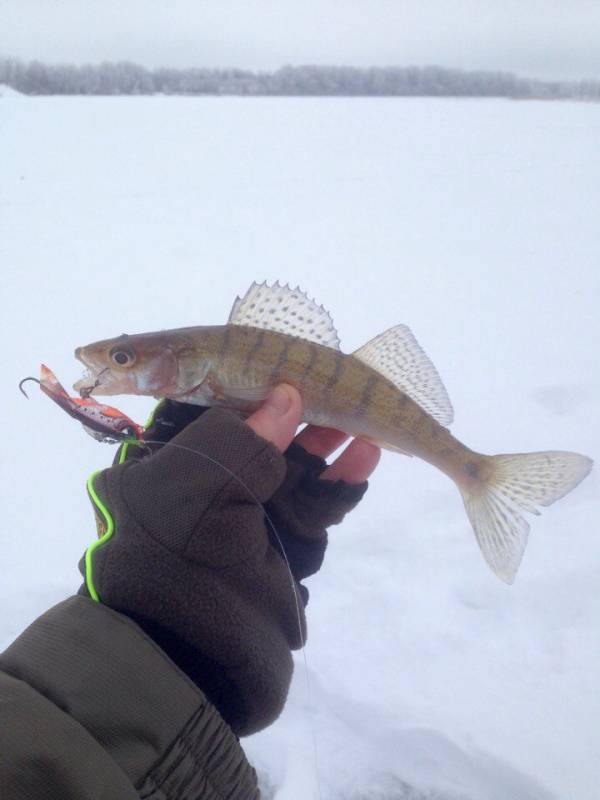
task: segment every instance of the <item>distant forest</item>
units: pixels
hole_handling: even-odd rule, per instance
[[[600,81],[592,80],[574,82],[550,81],[522,78],[509,73],[485,71],[465,71],[434,66],[418,67],[383,67],[359,68],[344,66],[286,66],[271,72],[256,72],[238,69],[182,69],[164,68],[150,69],[128,62],[107,62],[96,65],[51,64],[7,58],[0,60],[0,82],[28,95],[229,95],[252,96],[423,96],[502,97],[528,99],[573,99],[600,100]]]

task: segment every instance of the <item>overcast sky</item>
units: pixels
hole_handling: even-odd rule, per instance
[[[90,62],[127,59],[149,66],[235,66],[268,70],[286,64],[416,65],[433,64],[463,68],[501,69],[544,78],[600,77],[600,0],[0,0],[0,55],[52,61]]]

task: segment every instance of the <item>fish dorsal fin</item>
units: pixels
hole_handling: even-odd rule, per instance
[[[228,320],[228,324],[261,328],[301,338],[339,350],[339,339],[330,314],[298,288],[292,290],[288,285],[282,286],[277,282],[270,286],[265,281],[261,284],[253,283],[243,298],[236,298]]]
[[[409,328],[404,325],[398,325],[382,333],[354,352],[354,356],[382,374],[392,382],[403,392],[409,396],[427,412],[443,425],[449,425],[453,419],[453,409],[446,390],[436,369],[417,341]]]

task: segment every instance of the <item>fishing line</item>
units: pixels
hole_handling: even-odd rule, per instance
[[[296,583],[285,548],[274,523],[263,504],[246,483],[234,472],[215,458],[197,449],[171,441],[163,442],[156,440],[144,439],[142,443],[163,446],[169,446],[201,456],[211,463],[221,468],[242,487],[243,487],[250,497],[261,509],[274,535],[282,554],[290,579],[291,588],[294,598],[305,675],[306,689],[309,713],[313,707],[312,698],[312,689],[309,677],[309,671],[305,640],[302,628],[302,620]],[[318,796],[319,800],[322,798],[319,772],[318,751],[316,733],[313,723],[310,727],[313,743],[313,752]]]
[[[228,476],[239,484],[260,508],[272,531],[281,553],[289,575],[291,588],[293,594],[306,681],[306,689],[309,714],[312,707],[312,690],[310,682],[305,640],[302,627],[302,619],[298,593],[296,589],[296,584],[287,553],[274,523],[262,502],[238,475],[217,459],[197,449],[170,441],[144,439],[140,441],[134,440],[130,442],[141,449],[152,451],[147,445],[152,444],[160,447],[169,446],[198,455],[222,469]],[[78,403],[68,396],[57,381],[57,383],[68,404],[58,403],[62,408],[81,422],[87,430],[90,422],[87,418],[85,423],[81,418],[81,409],[76,407],[82,402],[87,401],[94,389],[101,384],[100,376],[109,368],[105,368],[96,377],[93,384],[88,387],[84,387],[80,392],[82,400]],[[311,723],[310,727],[313,742],[315,775],[317,787],[318,799],[322,797],[320,784],[317,745],[315,728]],[[45,393],[50,394],[44,387],[43,381],[33,377],[26,377],[19,383],[19,390],[28,397],[22,385],[30,380],[38,383]],[[53,392],[49,395],[58,402]],[[110,437],[104,436],[105,441]]]

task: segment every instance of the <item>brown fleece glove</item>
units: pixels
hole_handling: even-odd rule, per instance
[[[368,486],[366,481],[360,484],[350,484],[344,481],[318,480],[328,465],[324,459],[309,453],[293,442],[283,454],[286,460],[286,475],[282,484],[264,505],[272,526],[267,519],[266,525],[271,543],[288,562],[295,579],[299,581],[317,572],[322,564],[327,544],[327,528],[331,525],[340,523],[348,512],[360,501]],[[148,456],[148,450],[155,452],[208,410],[208,407],[187,404],[167,399],[162,401],[155,410],[151,424],[146,430],[146,438],[151,443],[143,447],[128,445],[126,459],[138,459]],[[304,586],[300,586],[305,606],[308,598],[308,592]],[[118,463],[121,453],[120,449],[114,463]]]
[[[326,541],[325,526],[339,520],[363,495],[367,483],[352,487],[340,481],[331,483],[317,480],[326,463],[293,444],[283,456],[275,447],[257,435],[233,412],[215,408],[205,411],[159,406],[151,436],[164,441],[191,418],[198,417],[164,446],[156,446],[153,455],[139,459],[141,448],[131,448],[130,459],[95,476],[92,489],[113,518],[113,534],[92,552],[86,582],[90,594],[98,594],[100,601],[136,620],[210,698],[239,736],[260,730],[276,718],[284,704],[292,672],[291,650],[300,647],[305,637],[304,596],[297,581],[317,570],[322,560]],[[280,539],[271,533],[259,500],[264,504]],[[290,576],[279,543],[284,546],[295,580]]]

